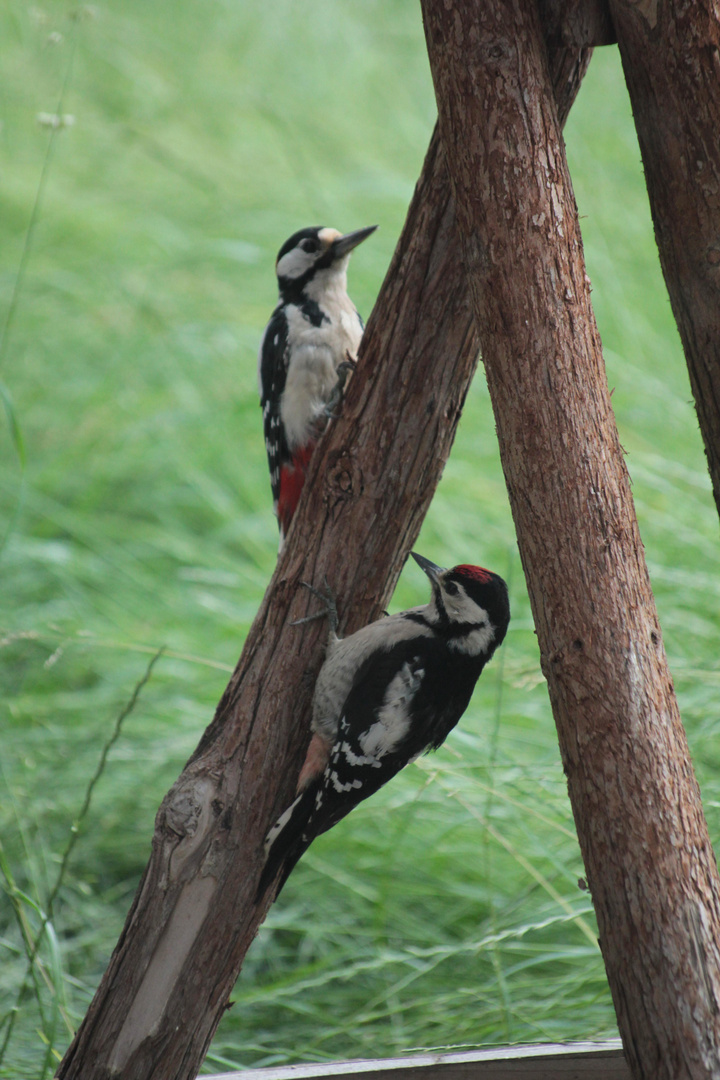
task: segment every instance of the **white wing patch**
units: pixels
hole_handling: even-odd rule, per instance
[[[359,765],[363,766],[380,767],[380,763],[375,757],[364,755],[356,755],[348,742],[344,742],[340,744],[340,751],[344,756],[347,763],[354,767]]]
[[[316,254],[305,252],[300,246],[296,246],[284,255],[276,264],[276,272],[278,277],[293,279],[301,276],[309,270],[313,265],[316,259]]]
[[[266,836],[264,844],[265,852],[267,853],[290,820],[297,805],[302,797],[302,792],[286,809],[271,828]]]
[[[378,711],[376,722],[358,737],[358,743],[365,756],[378,760],[395,749],[407,734],[411,723],[410,706],[425,673],[423,668],[417,666],[418,658],[410,662],[406,662],[389,684],[382,705]]]
[[[336,771],[332,770],[329,773],[329,779],[332,784],[335,791],[341,793],[360,788],[363,786],[362,781],[358,779],[353,779],[352,781],[345,783],[341,782]]]

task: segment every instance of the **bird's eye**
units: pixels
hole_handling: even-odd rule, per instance
[[[444,588],[447,594],[453,596],[458,593],[458,587],[456,583],[452,581],[448,581],[444,586]]]
[[[310,239],[304,239],[300,245],[303,250],[308,253],[316,253],[319,248],[317,241]]]

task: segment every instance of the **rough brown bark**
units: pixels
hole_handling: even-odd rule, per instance
[[[327,632],[322,624],[291,628],[289,621],[305,613],[309,602],[300,580],[321,584],[326,573],[338,599],[343,628],[350,631],[378,616],[390,597],[408,551],[416,537],[447,458],[478,355],[478,345],[456,241],[454,211],[444,160],[434,135],[401,238],[364,338],[358,370],[348,389],[344,414],[320,445],[312,463],[306,489],[275,572],[236,669],[198,749],[159,809],[150,859],[116,949],[89,1010],[56,1076],[98,1080],[179,1080],[195,1076],[224,1009],[244,957],[270,902],[254,905],[264,834],[290,799],[308,738],[309,703]],[[560,112],[567,115],[590,54],[556,52]]]
[[[662,268],[686,356],[698,416],[708,461],[716,505],[720,514],[720,8],[716,0],[645,0],[634,3],[610,0],[619,40],[620,51],[636,124]]]
[[[546,41],[558,46],[564,46],[574,48],[612,44],[617,41],[607,0],[538,0],[541,20]]]
[[[621,448],[618,441],[585,271],[575,203],[548,81],[534,0],[423,0],[428,46],[445,147],[507,483],[575,819],[600,930],[600,941],[626,1053],[635,1078],[680,1080],[720,1075],[720,884],[663,647]]]

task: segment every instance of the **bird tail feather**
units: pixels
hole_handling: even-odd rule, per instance
[[[256,895],[256,903],[262,897],[270,884],[282,868],[276,895],[278,895],[292,870],[314,837],[306,835],[306,829],[315,808],[317,784],[312,784],[301,793],[280,816],[268,833],[265,841],[266,861],[260,878]]]

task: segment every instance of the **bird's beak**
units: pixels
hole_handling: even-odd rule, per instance
[[[334,240],[331,246],[333,255],[333,258],[339,258],[347,254],[360,244],[376,230],[378,226],[374,225],[341,236]]]
[[[424,571],[428,576],[433,584],[438,583],[440,576],[446,572],[445,569],[435,564],[428,559],[414,552],[410,552],[416,562]]]

